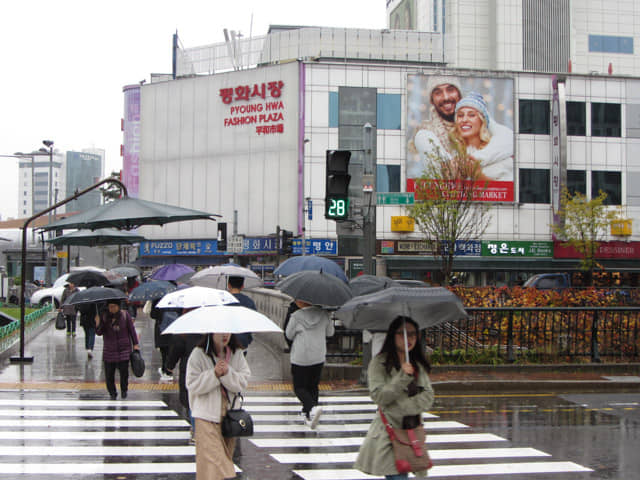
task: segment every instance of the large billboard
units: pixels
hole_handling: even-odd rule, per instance
[[[415,192],[416,180],[426,175],[437,158],[451,166],[450,172],[468,172],[472,164],[477,187],[474,191],[474,198],[479,201],[514,202],[514,98],[512,78],[502,78],[417,74],[407,76],[407,157],[406,166],[407,192]],[[455,180],[466,180],[462,174]]]

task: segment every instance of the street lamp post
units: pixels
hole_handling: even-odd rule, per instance
[[[52,175],[53,171],[53,149],[54,141],[45,139],[41,142],[49,149],[41,148],[39,151],[49,155],[48,191],[48,208],[52,207],[53,183]],[[51,254],[50,250],[51,246],[49,245],[47,252],[45,280],[47,285],[52,285],[51,262]],[[52,223],[52,216],[53,210],[48,211],[48,224]],[[51,231],[48,235],[51,240]]]

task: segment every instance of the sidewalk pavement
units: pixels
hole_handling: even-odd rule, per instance
[[[509,393],[623,392],[640,392],[640,363],[630,364],[507,365],[487,366],[466,365],[434,366],[430,377],[437,395],[473,395]],[[101,359],[102,339],[97,337],[93,360],[88,358],[84,345],[84,333],[78,324],[76,337],[67,337],[64,331],[54,330],[54,315],[50,315],[49,320],[28,335],[25,345],[25,356],[34,356],[32,364],[11,364],[8,359],[19,352],[18,342],[0,354],[0,389],[105,390]],[[153,320],[140,312],[135,323],[147,369],[140,379],[130,375],[130,390],[178,391],[177,376],[172,382],[162,383],[158,372],[161,362],[159,351],[153,346]],[[330,379],[320,384],[321,391],[366,391],[366,387],[354,380],[353,370],[360,367],[327,364],[325,368],[331,371]],[[292,390],[290,382],[274,380],[253,376],[248,391],[275,392]],[[260,362],[262,353],[258,350],[250,351],[249,358],[250,364]],[[350,370],[351,375],[340,376],[340,372]]]

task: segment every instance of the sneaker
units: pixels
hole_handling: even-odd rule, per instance
[[[121,394],[121,398],[124,399],[126,399],[128,395],[128,392],[127,391],[123,391]]]
[[[74,337],[76,337],[76,332],[72,332],[72,337],[76,338]]]
[[[66,334],[66,336],[69,336],[67,337],[71,336],[71,332],[67,331]]]
[[[191,429],[190,432],[189,444],[191,445],[195,445],[195,433],[193,429]]]
[[[309,425],[311,429],[315,429],[319,421],[323,411],[321,407],[317,406],[313,407],[310,413],[310,419],[311,417],[310,425]]]
[[[117,394],[111,394],[110,396],[111,400],[116,400],[117,398]]]
[[[161,367],[157,369],[159,370],[158,371],[160,376],[160,381],[163,382],[172,382],[173,380],[173,376],[171,375],[166,374]]]
[[[311,420],[309,416],[305,412],[301,412],[300,414],[301,418],[306,426],[311,427]]]
[[[92,359],[93,358],[93,354],[91,349],[88,349],[87,352],[88,359]]]

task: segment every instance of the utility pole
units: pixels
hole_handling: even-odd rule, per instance
[[[365,274],[376,275],[376,270],[375,260],[376,254],[376,192],[375,188],[376,182],[376,174],[375,169],[376,163],[373,157],[373,128],[370,123],[366,123],[363,128],[363,141],[364,153],[363,176],[363,191],[364,195],[363,212],[363,270]]]

